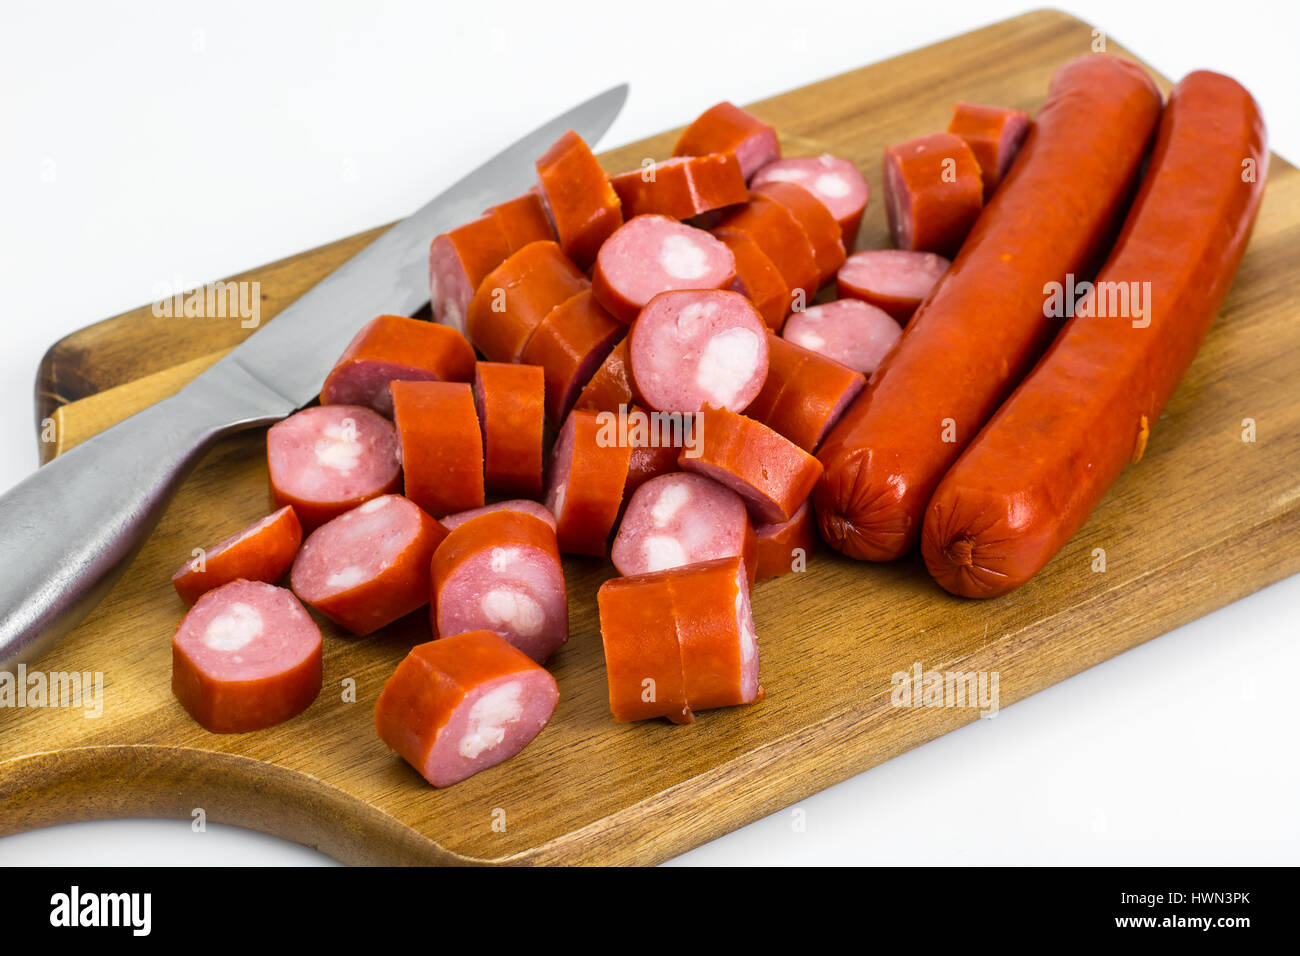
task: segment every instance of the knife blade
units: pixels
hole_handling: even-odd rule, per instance
[[[0,671],[15,671],[18,664],[33,661],[89,613],[122,573],[165,509],[166,503],[207,449],[224,435],[277,421],[313,399],[327,372],[361,325],[378,314],[413,314],[428,300],[427,253],[433,237],[528,189],[535,177],[534,159],[569,128],[593,144],[604,134],[623,107],[628,89],[625,83],[589,99],[524,136],[372,242],[179,392],[89,439],[45,465],[0,498]]]

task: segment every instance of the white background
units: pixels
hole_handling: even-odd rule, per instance
[[[31,397],[36,364],[50,343],[83,325],[151,301],[160,282],[196,285],[398,218],[539,121],[616,82],[631,81],[631,100],[601,147],[627,142],[684,122],[718,99],[750,102],[1024,11],[1015,3],[816,2],[486,3],[19,3],[7,0],[0,15],[0,288],[4,293],[0,361],[0,489],[14,484],[36,466]],[[679,858],[681,863],[1300,863],[1300,779],[1294,682],[1300,667],[1298,576],[803,802],[807,830],[794,833],[786,810]],[[1275,151],[1300,157],[1299,10],[1296,4],[1080,2],[1067,6],[1174,78],[1201,66],[1233,74],[1263,105]],[[312,850],[239,828],[212,826],[200,837],[175,820],[83,823],[0,839],[0,863],[329,863]]]

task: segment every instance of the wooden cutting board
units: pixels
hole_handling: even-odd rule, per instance
[[[888,565],[857,564],[822,551],[806,572],[759,584],[753,596],[767,697],[760,705],[705,713],[692,725],[614,724],[609,717],[594,594],[613,567],[596,559],[566,561],[572,616],[571,641],[553,660],[562,700],[549,728],[514,760],[444,791],[434,790],[380,744],[372,728],[372,706],[384,681],[411,645],[429,638],[422,613],[362,640],[325,625],[325,690],[305,714],[269,731],[234,736],[209,735],[190,720],[170,693],[170,638],[184,610],[167,579],[195,547],[211,544],[266,512],[267,494],[261,433],[221,443],[188,480],[127,574],[91,616],[37,665],[42,671],[101,671],[105,685],[102,717],[74,709],[0,709],[0,834],[85,818],[194,815],[266,830],[354,863],[653,863],[674,856],[977,718],[972,709],[892,706],[891,675],[914,669],[998,672],[1002,707],[1300,570],[1300,381],[1293,362],[1300,344],[1293,299],[1300,271],[1294,252],[1300,221],[1300,174],[1274,155],[1262,212],[1232,294],[1195,363],[1155,429],[1144,460],[1125,474],[1089,522],[1035,581],[1005,598],[980,603],[955,599],[935,587],[916,558]],[[753,111],[776,126],[790,155],[832,151],[865,169],[879,198],[879,158],[884,145],[945,127],[950,103],[962,99],[1036,110],[1056,66],[1091,48],[1092,28],[1059,12],[1042,10],[755,104]],[[50,349],[38,382],[38,418],[54,420],[50,456],[176,389],[244,335],[236,320],[156,319],[147,307],[77,332]],[[239,276],[262,281],[264,318],[272,315],[376,235],[377,229]],[[604,155],[613,172],[669,155],[673,132]],[[884,217],[878,197],[867,214],[859,247],[886,245]],[[1255,421],[1257,441],[1243,442],[1243,419]],[[1095,570],[1097,548],[1105,549],[1106,570]],[[343,699],[347,681],[355,681],[355,703]]]

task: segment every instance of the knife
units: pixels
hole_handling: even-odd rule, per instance
[[[160,517],[170,497],[206,450],[224,435],[277,422],[315,398],[328,371],[364,322],[378,314],[411,314],[428,302],[427,257],[432,237],[480,216],[485,208],[525,192],[535,180],[534,160],[569,128],[593,144],[605,133],[625,103],[628,87],[623,83],[550,120],[474,170],[409,217],[392,227],[176,394],[136,414],[55,458],[0,498],[0,671],[10,671],[40,655],[87,615],[120,576]]]

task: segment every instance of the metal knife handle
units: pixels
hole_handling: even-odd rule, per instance
[[[13,671],[19,663],[32,661],[89,613],[120,575],[161,516],[170,497],[207,448],[222,434],[274,421],[290,411],[285,399],[255,382],[237,365],[216,367],[175,394],[82,443],[42,467],[0,498],[0,671]]]

